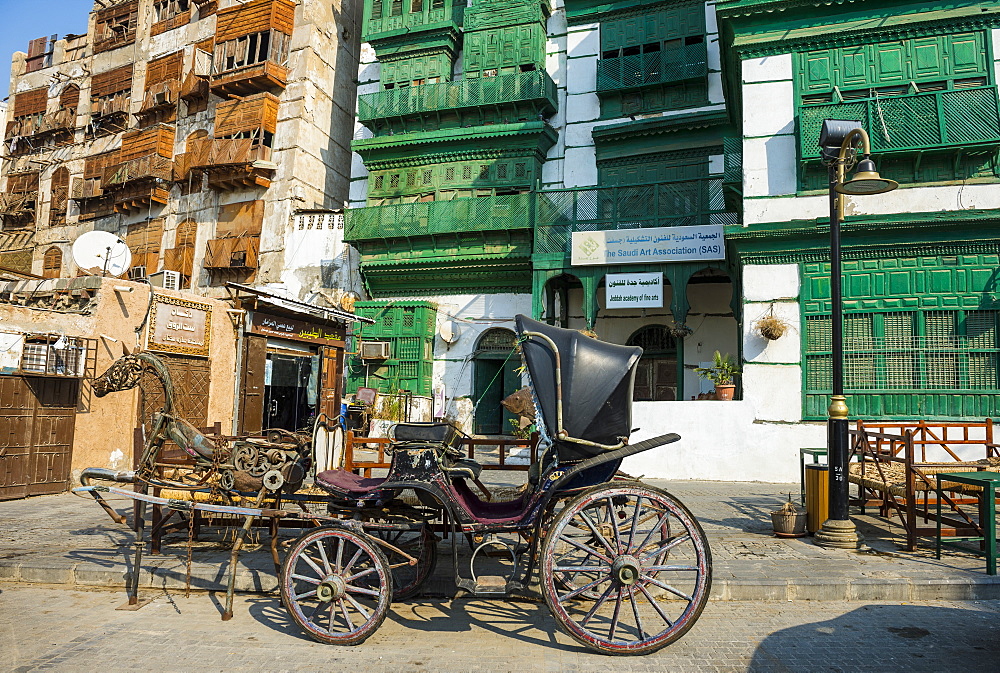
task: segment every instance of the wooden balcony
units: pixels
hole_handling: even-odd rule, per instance
[[[136,115],[142,123],[164,114],[176,111],[177,105],[181,97],[183,85],[180,80],[174,79],[160,83],[146,92],[142,105]]]
[[[3,230],[29,228],[34,222],[38,191],[28,192],[0,193],[0,216],[3,220]]]
[[[262,62],[244,66],[215,74],[211,78],[211,92],[225,98],[236,96],[245,96],[264,91],[279,93],[287,86],[288,68],[268,60]]]
[[[213,239],[208,241],[206,254],[202,265],[207,269],[218,271],[231,270],[244,272],[258,268],[259,235],[252,235]]]
[[[175,179],[179,181],[186,180],[190,171],[198,171],[207,175],[209,187],[223,191],[228,191],[252,187],[269,187],[277,166],[270,161],[271,149],[251,139],[207,139],[194,145],[191,151],[177,157],[178,164]]]
[[[173,178],[173,161],[158,155],[149,155],[111,166],[105,169],[102,181],[104,194],[109,195],[115,212],[127,212],[141,208],[147,208],[154,204],[166,205],[169,195],[169,185]]]

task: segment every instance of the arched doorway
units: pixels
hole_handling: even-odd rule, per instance
[[[513,331],[500,328],[486,330],[477,343],[473,363],[475,411],[474,416],[474,433],[482,435],[510,434],[512,426],[509,421],[515,417],[501,405],[501,400],[521,388],[521,377],[516,371],[520,364],[520,358],[514,352],[516,337]]]
[[[678,399],[677,343],[665,325],[647,325],[634,332],[627,341],[627,345],[643,347],[643,354],[637,369],[633,395],[634,401],[673,401]]]

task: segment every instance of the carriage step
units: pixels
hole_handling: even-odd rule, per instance
[[[508,590],[508,586],[506,578],[502,576],[482,576],[477,578],[477,582],[460,578],[457,581],[459,587],[468,591],[478,596],[483,595],[487,595],[502,596],[507,594]]]

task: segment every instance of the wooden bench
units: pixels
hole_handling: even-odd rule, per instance
[[[531,463],[537,462],[538,441],[539,437],[537,431],[528,439],[489,439],[468,437],[463,439],[462,446],[468,457],[479,462],[485,470],[527,471]],[[345,469],[370,478],[374,469],[389,469],[391,462],[386,455],[386,449],[391,442],[388,438],[357,437],[352,431],[348,431],[345,440]],[[511,462],[511,449],[528,449],[527,462]],[[374,456],[360,456],[358,452],[367,450]]]
[[[849,480],[859,487],[858,498],[852,502],[862,506],[877,505],[881,516],[892,519],[895,515],[906,532],[907,550],[914,551],[919,537],[934,537],[938,535],[938,521],[932,507],[937,506],[937,498],[930,497],[935,491],[935,475],[944,472],[1000,471],[1000,448],[993,440],[993,424],[991,418],[981,422],[884,422],[858,421],[856,428],[851,430],[852,449],[857,461],[849,465]],[[949,482],[944,488],[949,494],[943,497],[949,513],[940,520],[942,534],[952,536],[983,534],[976,522],[961,510],[960,505],[978,502],[973,496],[975,487]]]

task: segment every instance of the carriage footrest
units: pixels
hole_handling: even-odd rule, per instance
[[[491,595],[500,596],[506,595],[512,587],[509,587],[506,578],[502,576],[482,576],[477,578],[476,582],[462,578],[457,578],[457,583],[459,587],[478,596],[487,596]]]

